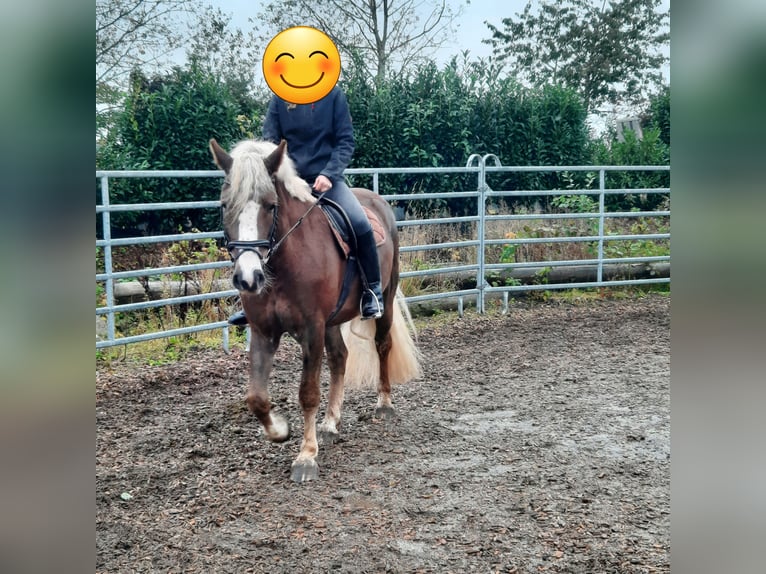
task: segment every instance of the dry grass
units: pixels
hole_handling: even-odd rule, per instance
[[[239,307],[238,297],[216,300],[217,299],[137,310],[115,315],[115,329],[117,338],[207,324],[224,320]],[[166,267],[228,260],[226,250],[218,247],[213,240],[186,241],[169,244],[134,245],[115,249],[113,253],[113,271],[119,271]],[[129,355],[135,359],[142,360],[148,357],[164,357],[168,360],[174,360],[183,349],[205,347],[220,347],[223,341],[220,330],[206,330],[200,332],[141,342],[126,346],[103,349],[97,354],[99,361],[126,360]],[[219,281],[228,278],[228,268],[218,269],[208,269],[135,278],[143,287],[145,294],[144,300],[171,297],[171,287],[180,284],[180,292],[209,293],[220,290]],[[106,305],[103,283],[99,282],[97,286],[97,306]],[[150,282],[160,281],[163,286],[161,295],[150,291]],[[103,262],[97,259],[97,269],[103,271]],[[232,331],[235,340],[245,338]],[[100,316],[104,329],[106,316]]]
[[[582,237],[598,235],[598,218],[567,219],[563,217],[559,219],[494,220],[485,222],[485,239],[552,238]],[[486,263],[537,262],[592,259],[596,256],[595,242],[563,242],[492,245],[486,247]],[[445,223],[429,225],[404,227],[400,231],[400,245],[405,246],[459,242],[477,238],[476,223]],[[468,246],[401,253],[401,271],[408,271],[477,263],[477,246]],[[605,223],[605,234],[645,234],[666,232],[669,226],[667,219],[653,218],[606,218]],[[655,255],[654,251],[669,251],[668,240],[647,241],[625,248],[625,242],[607,241],[605,250],[615,252],[611,256],[621,256],[616,252],[633,251],[630,255]],[[635,251],[650,251],[653,253],[640,253]],[[501,215],[498,210],[492,215]]]

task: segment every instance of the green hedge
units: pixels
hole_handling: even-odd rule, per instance
[[[97,150],[97,168],[128,170],[203,170],[214,169],[207,143],[212,136],[225,146],[253,135],[253,126],[262,124],[263,106],[254,101],[243,104],[240,98],[221,83],[197,70],[177,69],[167,75],[151,79],[134,72],[123,111]],[[214,179],[163,179],[110,179],[110,198],[113,203],[168,202],[218,199],[221,183]],[[190,227],[206,230],[216,230],[220,224],[217,214],[200,210],[114,213],[112,219],[116,235],[171,233]]]
[[[657,129],[645,129],[643,142],[628,137],[625,142],[593,140],[589,137],[584,101],[575,92],[555,85],[528,90],[485,61],[458,63],[457,58],[442,68],[430,62],[408,76],[393,77],[377,87],[351,68],[345,70],[340,84],[347,94],[355,130],[356,148],[351,167],[464,166],[470,154],[495,154],[504,165],[661,164],[669,162],[669,146],[661,136],[669,135],[669,92],[653,101],[646,120]],[[248,98],[196,69],[178,69],[152,80],[135,73],[124,109],[100,144],[97,159],[98,169],[212,169],[207,140],[215,136],[225,147],[252,135],[259,136],[268,95]],[[207,180],[112,180],[112,201],[120,203],[217,199],[219,181]],[[114,214],[115,234],[171,232],[189,225],[205,230],[218,229],[218,218],[198,211],[193,213]],[[382,194],[475,190],[475,174],[455,176],[384,176],[379,183]],[[489,174],[488,183],[494,189],[549,189],[588,185],[587,174],[567,174],[566,182],[558,172],[523,174]],[[426,212],[437,210],[458,216],[475,210],[475,203],[458,198],[453,200],[418,202],[416,209]],[[667,185],[667,175],[630,174],[609,182],[610,186]],[[613,207],[642,207],[640,198]],[[370,186],[370,178],[356,176],[351,183]],[[529,198],[547,205],[547,198]],[[662,199],[655,196],[645,207]]]

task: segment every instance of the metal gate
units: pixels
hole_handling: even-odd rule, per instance
[[[470,155],[465,167],[431,168],[359,168],[346,170],[346,176],[371,179],[373,191],[380,192],[381,178],[393,175],[436,175],[444,178],[457,174],[473,174],[476,178],[475,189],[433,193],[383,194],[387,201],[407,204],[424,200],[464,198],[476,203],[472,215],[402,219],[398,221],[399,229],[464,223],[475,228],[475,236],[454,241],[401,245],[400,254],[467,248],[475,248],[475,261],[401,271],[401,279],[456,274],[474,276],[471,288],[445,290],[406,297],[409,304],[446,299],[455,300],[461,315],[466,300],[474,301],[479,312],[485,313],[487,298],[494,295],[502,298],[503,311],[507,311],[509,295],[524,291],[603,287],[663,283],[669,283],[670,254],[636,256],[607,253],[605,246],[618,242],[669,242],[670,207],[652,210],[608,211],[605,198],[611,195],[635,195],[670,194],[670,187],[620,189],[607,187],[606,180],[610,174],[620,172],[669,172],[669,166],[502,166],[496,155]],[[112,238],[111,214],[117,212],[143,212],[185,209],[220,209],[219,201],[199,201],[172,203],[111,204],[109,181],[120,178],[212,178],[211,186],[217,186],[222,171],[96,171],[96,177],[100,187],[100,201],[95,210],[102,223],[102,237],[96,239],[96,248],[103,250],[103,271],[96,274],[97,285],[103,285],[102,303],[96,307],[97,329],[96,349],[214,329],[221,330],[224,349],[229,347],[229,327],[226,320],[138,334],[118,333],[115,320],[116,315],[154,308],[236,297],[237,291],[227,288],[189,295],[177,295],[130,303],[118,303],[115,286],[139,278],[230,267],[229,260],[114,272],[113,248],[121,246],[223,238],[222,231],[122,238]],[[597,187],[546,190],[491,189],[488,178],[517,173],[543,173],[547,172],[587,173],[598,178]],[[512,250],[523,246],[583,243],[596,247],[590,258],[488,262],[487,250],[497,246]],[[488,228],[497,222],[516,223],[547,220],[586,220],[592,224],[592,233],[534,237],[526,237],[510,234],[504,237],[488,237]],[[562,212],[506,213],[494,212],[487,206],[500,200],[515,202],[529,197],[592,197],[595,210],[587,212]],[[643,221],[649,219],[665,222],[661,231],[620,233],[608,232],[607,222],[615,219]],[[550,281],[556,270],[580,270],[593,275],[585,280]],[[550,280],[522,283],[513,276],[546,275]],[[621,277],[615,270],[645,270],[641,277]],[[487,277],[502,275],[509,277],[501,284],[490,282]]]

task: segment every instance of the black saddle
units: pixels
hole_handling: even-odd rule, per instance
[[[349,218],[344,209],[336,202],[326,197],[321,193],[315,192],[311,192],[317,199],[318,205],[327,216],[329,221],[339,236],[349,247],[352,253],[356,253],[356,237]]]

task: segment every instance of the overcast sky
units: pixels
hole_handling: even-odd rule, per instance
[[[458,30],[454,42],[449,42],[433,56],[440,65],[446,62],[453,56],[465,50],[469,50],[472,58],[485,57],[491,55],[491,47],[481,42],[491,36],[485,22],[486,21],[502,29],[502,19],[522,12],[528,0],[472,0],[470,5],[464,7],[462,16],[457,19]],[[249,27],[248,18],[255,18],[264,2],[256,0],[205,0],[205,3],[221,9],[224,13],[232,16],[232,24],[246,32]],[[660,9],[667,10],[671,0],[662,0]],[[662,71],[668,81],[669,79],[669,68]],[[451,5],[456,6],[458,1],[452,0]],[[538,3],[532,0],[533,6]]]

